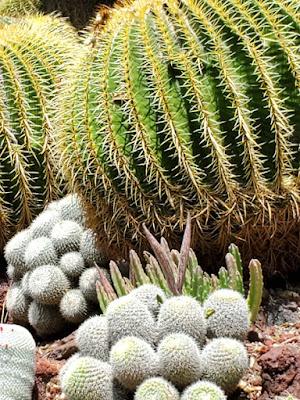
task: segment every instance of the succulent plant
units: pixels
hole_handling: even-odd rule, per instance
[[[61,219],[60,215],[57,211],[53,210],[47,210],[46,208],[46,210],[39,214],[33,221],[30,226],[30,233],[32,237],[33,238],[46,237],[50,237],[51,232],[53,228],[57,223],[61,221]]]
[[[79,281],[79,286],[82,292],[86,299],[92,302],[97,303],[98,299],[97,300],[96,283],[99,278],[98,271],[96,267],[90,267],[92,268],[87,268],[81,275]],[[102,269],[103,273],[106,273],[106,271]]]
[[[28,244],[31,240],[31,236],[30,231],[27,229],[19,232],[12,238],[9,240],[4,249],[4,256],[12,273],[12,267],[14,270],[12,276],[14,275],[18,277],[23,275],[26,271],[25,258],[25,251]]]
[[[31,240],[26,248],[25,253],[25,263],[26,269],[24,272],[32,270],[37,267],[45,265],[53,265],[57,264],[58,260],[58,256],[52,242],[50,238],[46,237],[41,237]]]
[[[45,265],[38,267],[33,271],[32,271],[29,278],[29,292],[31,297],[38,302],[43,304],[54,305],[59,304],[64,294],[68,291],[70,287],[70,283],[65,274],[61,270],[60,268],[54,265]]]
[[[30,297],[29,280],[31,272],[32,271],[27,271],[23,276],[20,284],[25,295],[25,296]]]
[[[153,400],[157,399],[162,400],[179,400],[180,398],[179,393],[175,387],[171,383],[160,377],[153,377],[155,378],[150,378],[144,381],[138,388],[135,393],[134,400]]]
[[[67,276],[71,278],[76,278],[80,276],[83,272],[85,268],[85,265],[84,260],[80,252],[69,252],[64,254],[63,254],[61,258],[60,257],[59,265],[61,269],[65,274]]]
[[[198,345],[202,347],[206,339],[206,322],[202,308],[198,301],[188,296],[175,296],[166,300],[161,306],[158,316],[158,334],[160,339],[169,333],[185,333],[195,339]]]
[[[232,337],[241,340],[245,339],[249,329],[250,325],[248,304],[245,298],[237,291],[229,289],[219,289],[209,295],[203,305],[204,313],[206,318],[207,332],[208,337]]]
[[[24,15],[29,15],[36,14],[38,13],[41,6],[41,0],[2,0],[0,4],[0,15],[3,15],[13,17],[24,17]]]
[[[27,329],[17,325],[9,324],[0,324],[0,385],[1,387],[0,400],[32,400],[32,391],[34,383],[35,373],[35,353],[36,347],[34,339]]]
[[[80,352],[83,356],[89,356],[94,357],[102,361],[108,361],[109,355],[109,334],[108,325],[106,317],[102,316],[93,316],[81,324],[76,333],[76,341],[78,348]]]
[[[84,211],[81,200],[80,199],[76,194],[69,194],[63,198],[52,205],[59,213],[61,217],[61,219],[66,220],[70,220],[75,222],[81,225],[84,225],[85,220],[84,219]]]
[[[135,336],[145,340],[150,343],[154,343],[156,339],[156,330],[154,317],[152,315],[145,304],[134,298],[129,296],[125,296],[116,300],[109,305],[105,314],[107,319],[111,343],[115,343],[123,337],[126,336]]]
[[[9,279],[10,280],[15,282],[19,281],[22,277],[22,274],[20,270],[12,265],[13,264],[8,264],[7,268],[6,273]]]
[[[59,255],[63,254],[67,252],[78,251],[79,249],[81,239],[83,232],[83,228],[79,224],[74,221],[68,220],[62,220],[55,225],[52,230],[50,236],[53,243],[54,247]]]
[[[130,294],[130,296],[132,296],[140,301],[145,304],[154,316],[157,316],[162,302],[166,301],[166,296],[163,290],[157,286],[152,284],[146,284],[141,286],[134,289]]]
[[[58,307],[50,305],[45,305],[34,301],[29,305],[28,315],[28,319],[30,324],[35,330],[39,336],[46,336],[58,333],[65,325],[65,321],[62,317],[59,311]]]
[[[202,378],[214,383],[222,388],[227,394],[235,390],[239,382],[249,365],[247,350],[241,342],[235,339],[229,338],[216,338],[205,346],[201,353],[201,364],[203,368]]]
[[[181,400],[226,400],[226,397],[223,391],[216,385],[210,382],[206,381],[199,381],[190,386],[184,391],[182,395]]]
[[[200,356],[200,352],[196,342],[192,337],[184,333],[171,333],[163,338],[158,345],[157,353],[159,358],[159,367],[160,372],[164,378],[171,382],[176,386],[181,389],[185,388],[188,385],[200,379],[202,371]]]
[[[10,314],[14,321],[19,323],[24,324],[28,323],[28,311],[30,303],[30,299],[26,296],[23,289],[21,285],[14,283],[9,289],[7,294],[6,301],[6,309]]]
[[[63,391],[68,397],[69,400],[112,400],[113,392],[113,377],[111,368],[109,364],[91,357],[79,357],[75,358],[71,358],[62,369],[60,375],[61,384]]]
[[[77,324],[82,322],[88,317],[90,309],[89,305],[87,302],[80,289],[72,289],[67,291],[61,299],[59,306],[59,309],[63,317],[69,322]]]
[[[115,344],[111,348],[109,361],[112,367],[114,377],[121,385],[130,390],[135,390],[138,385],[142,383],[146,379],[152,377],[158,374],[159,368],[158,358],[154,350],[150,344],[140,338],[133,336],[128,336],[121,339]]]
[[[95,263],[99,265],[103,264],[104,258],[99,249],[97,244],[97,240],[95,232],[91,229],[86,229],[88,230],[85,230],[81,238],[80,247],[80,252],[82,255],[85,261],[89,266],[93,267]]]

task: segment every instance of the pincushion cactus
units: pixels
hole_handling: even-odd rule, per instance
[[[60,268],[54,265],[45,265],[36,268],[35,270],[31,272],[29,279],[29,292],[31,297],[38,302],[44,304],[52,305],[59,304],[61,300],[65,293],[69,290],[70,286],[70,282]]]
[[[70,252],[63,254],[60,260],[59,265],[61,269],[68,277],[72,278],[76,278],[80,276],[84,270],[85,268],[84,260],[82,255],[78,252]]]
[[[62,329],[65,324],[65,320],[62,317],[59,311],[58,307],[49,305],[44,305],[33,300],[29,307],[28,316],[29,322],[35,330],[39,336],[46,336],[57,333]]]
[[[176,386],[181,389],[194,382],[200,378],[202,370],[199,350],[196,342],[193,338],[183,333],[175,333],[165,336],[164,338],[159,344],[157,351],[159,359],[160,372],[164,378],[171,382]]]
[[[235,390],[236,387],[249,365],[247,351],[244,345],[239,340],[228,338],[216,338],[205,346],[201,353],[201,364],[203,367],[202,377],[220,386],[224,391],[229,393]]]
[[[79,197],[75,194],[69,194],[59,201],[53,205],[60,215],[62,220],[70,220],[75,222],[79,224],[80,225],[84,225],[85,220],[84,219],[84,210],[81,202]]]
[[[143,340],[133,336],[128,336],[121,339],[111,348],[110,355],[110,363],[112,367],[114,376],[125,388],[133,390],[147,378],[157,375],[159,371],[159,365],[157,356],[150,344]]]
[[[227,289],[221,289],[211,293],[205,302],[204,301],[203,307],[206,318],[207,328],[207,335],[210,337],[230,337],[242,340],[244,339],[249,329],[250,323],[250,315],[248,305],[246,300],[238,291]]]
[[[199,381],[190,386],[184,391],[182,395],[181,400],[226,400],[226,397],[223,391],[216,385],[210,382],[206,381]]]
[[[91,229],[86,229],[81,238],[80,247],[80,252],[82,255],[86,263],[92,267],[93,266],[95,261],[97,264],[101,264],[104,260],[104,258],[99,250],[97,246],[97,241],[95,232]]]
[[[25,253],[25,261],[26,271],[25,272],[33,269],[40,266],[45,265],[56,264],[58,260],[58,257],[55,249],[53,243],[50,238],[46,237],[41,237],[31,240],[26,248]]]
[[[158,334],[160,338],[169,333],[174,333],[178,332],[185,333],[193,337],[201,347],[204,344],[206,332],[206,323],[201,305],[194,298],[187,296],[174,296],[164,302],[160,309],[158,317]]]
[[[0,324],[0,385],[1,389],[0,394],[0,400],[31,400],[35,374],[35,350],[36,348],[34,339],[27,329],[17,325]]]
[[[10,314],[14,321],[20,323],[28,323],[28,311],[30,303],[30,299],[26,296],[22,287],[21,284],[14,283],[8,291],[6,299],[6,306],[7,310]]]
[[[179,392],[177,390],[171,383],[160,377],[153,377],[155,378],[150,378],[146,380],[140,385],[135,393],[134,400],[157,400],[155,399],[164,400],[179,400],[180,398]]]
[[[33,221],[30,226],[30,233],[32,238],[45,237],[50,237],[51,232],[53,228],[57,223],[61,221],[61,219],[60,215],[57,211],[47,210],[46,208],[46,210],[37,216]]]
[[[62,369],[60,374],[62,390],[67,395],[69,400],[112,400],[113,396],[113,381],[112,370],[110,365],[94,358],[90,357],[79,357],[75,358],[71,358]]]
[[[83,232],[83,228],[79,224],[74,221],[68,220],[64,220],[57,223],[53,228],[51,232],[50,237],[53,243],[54,247],[59,255],[63,254],[67,252],[76,251],[79,249],[81,239]]]
[[[65,293],[60,302],[59,309],[63,317],[68,321],[76,324],[80,323],[86,319],[89,314],[90,309],[88,304],[80,289],[71,289]]]
[[[162,289],[155,285],[151,284],[145,284],[141,286],[136,288],[131,294],[131,296],[133,296],[140,301],[145,304],[154,316],[157,316],[158,313],[162,302],[166,301],[166,296],[164,291]]]
[[[81,354],[85,356],[91,356],[96,358],[102,361],[108,361],[109,355],[109,334],[108,325],[106,317],[102,316],[95,316],[88,319],[82,324],[81,324],[76,333],[76,342],[78,347]]]
[[[25,257],[25,251],[28,244],[31,240],[31,236],[30,231],[27,229],[17,233],[6,245],[4,249],[4,255],[7,262],[14,270],[14,275],[18,276],[22,275],[26,272]]]
[[[80,277],[79,282],[79,287],[86,299],[92,302],[96,303],[98,302],[96,290],[96,283],[99,279],[99,275],[98,271],[96,267],[92,267],[84,270]],[[105,269],[103,272],[106,273]]]

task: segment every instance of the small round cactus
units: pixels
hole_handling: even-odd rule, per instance
[[[14,273],[21,276],[27,271],[25,263],[25,251],[28,244],[31,240],[31,235],[29,229],[25,229],[16,234],[13,238],[9,240],[4,249],[4,255],[8,265],[12,265],[15,269]]]
[[[20,283],[25,296],[30,297],[29,281],[30,276],[31,272],[32,271],[27,271],[22,278],[21,283]]]
[[[45,304],[52,305],[59,304],[64,294],[68,291],[70,287],[70,283],[65,275],[60,268],[54,265],[45,265],[36,268],[35,270],[31,272],[29,279],[29,292],[32,298],[40,303]]]
[[[157,400],[155,399],[164,400],[179,400],[180,396],[178,390],[170,383],[164,379],[160,377],[154,377],[146,380],[139,386],[135,394],[134,400]]]
[[[113,379],[111,366],[107,363],[101,361],[91,357],[78,357],[76,358],[70,358],[62,369],[60,374],[60,378],[62,390],[69,400],[113,400]]]
[[[45,265],[57,264],[58,259],[57,254],[53,245],[52,241],[47,237],[40,237],[32,240],[27,246],[25,253],[25,260],[26,270],[24,273],[35,268],[40,266]]]
[[[158,313],[162,302],[166,301],[166,296],[162,289],[159,287],[155,285],[151,284],[145,284],[133,290],[130,294],[130,296],[133,296],[145,304],[155,317]]]
[[[85,266],[83,257],[82,256],[79,252],[70,252],[66,253],[61,257],[59,265],[61,269],[67,276],[71,278],[75,278],[79,277],[84,270]]]
[[[155,321],[151,313],[148,309],[147,306],[135,298],[128,295],[115,300],[109,304],[106,313],[108,324],[111,343],[115,343],[124,336],[135,336],[143,339],[151,343],[154,343],[156,339],[156,330]]]
[[[29,322],[40,336],[47,336],[59,332],[63,327],[65,325],[65,321],[60,314],[59,310],[56,306],[44,305],[34,301],[30,305],[28,315]]]
[[[98,302],[96,290],[96,283],[99,279],[99,275],[98,271],[96,267],[90,267],[92,268],[87,268],[82,274],[80,277],[79,281],[79,285],[80,289],[87,300],[92,302],[98,304]],[[108,275],[107,270],[101,269],[106,275]]]
[[[30,298],[26,297],[21,285],[14,283],[8,291],[6,299],[6,307],[14,321],[19,323],[26,324],[28,321],[28,311],[30,303]]]
[[[62,219],[74,221],[81,225],[85,224],[84,223],[84,210],[82,206],[81,200],[77,194],[69,194],[62,199],[55,205],[55,209],[60,213]]]
[[[30,231],[32,238],[45,237],[49,237],[52,230],[55,224],[59,222],[61,219],[60,215],[57,211],[51,210],[46,210],[41,213],[35,218],[30,226]]]
[[[122,386],[130,390],[133,390],[147,378],[154,376],[158,373],[158,359],[156,354],[151,345],[143,340],[133,336],[127,336],[118,341],[112,348],[110,354],[110,363],[112,367],[114,376]]]
[[[91,356],[96,358],[102,361],[107,361],[109,357],[109,337],[108,324],[105,316],[94,316],[88,319],[80,325],[76,333],[76,342],[78,347],[81,354],[85,356]]]
[[[80,289],[71,289],[65,293],[60,302],[59,308],[62,315],[66,320],[72,323],[78,324],[85,320],[88,315],[89,311],[89,306]]]
[[[240,380],[248,367],[248,355],[245,346],[238,340],[230,338],[218,338],[213,340],[205,346],[201,353],[201,363],[203,367],[203,372],[202,377],[220,386],[224,391],[229,393],[234,391]]]
[[[230,337],[243,340],[247,334],[250,322],[249,315],[249,311],[246,299],[237,291],[229,289],[220,289],[210,294],[203,306],[205,315],[207,320],[207,333],[208,337]]]
[[[158,317],[158,334],[160,339],[170,333],[185,333],[193,337],[201,348],[205,342],[206,338],[206,324],[202,307],[201,306],[198,301],[191,297],[187,296],[178,296],[176,297],[172,297],[168,299],[161,305]]]
[[[61,255],[67,252],[77,251],[79,248],[81,237],[83,232],[83,228],[79,224],[74,221],[68,220],[64,220],[57,223],[53,228],[51,232],[50,237],[52,239],[54,247],[59,255]]]
[[[7,270],[6,272],[9,279],[15,282],[20,280],[21,278],[22,280],[22,274],[18,268],[13,266],[14,265],[10,264],[7,266]]]
[[[82,255],[86,263],[90,266],[94,266],[94,262],[98,265],[102,265],[105,260],[101,254],[97,246],[96,234],[95,233],[92,229],[88,229],[86,230],[85,230],[81,238],[80,247],[80,252]]]
[[[185,388],[188,385],[200,379],[202,368],[201,369],[200,353],[196,341],[191,337],[182,333],[175,333],[167,336],[159,343],[157,353],[159,358],[160,372],[164,378],[165,378],[181,389]]]
[[[210,382],[206,381],[199,381],[190,386],[184,391],[182,395],[181,400],[226,400],[226,397],[223,391],[216,385]]]

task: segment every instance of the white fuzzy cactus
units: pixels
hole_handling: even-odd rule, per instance
[[[6,307],[12,318],[17,322],[25,325],[28,321],[28,311],[30,303],[30,299],[26,296],[23,289],[21,285],[15,282],[8,291],[6,299]]]
[[[159,311],[161,304],[161,302],[163,302],[167,299],[165,294],[163,290],[159,287],[155,285],[151,284],[145,284],[136,288],[131,292],[130,291],[130,296],[134,297],[145,304],[155,317],[156,317]]]
[[[80,243],[82,234],[83,234],[83,230],[82,226],[74,221],[68,220],[62,220],[55,225],[52,230],[50,236],[52,240],[54,247],[59,255],[61,255],[65,253],[79,250]]]
[[[216,385],[210,382],[206,381],[199,381],[190,386],[184,391],[182,395],[181,400],[226,400],[226,396],[222,390]]]
[[[92,229],[89,229],[85,230],[81,238],[80,247],[80,252],[82,255],[85,261],[88,265],[92,267],[96,263],[97,265],[101,265],[103,263],[104,259],[101,253],[98,248],[96,239],[96,235],[94,231]]]
[[[27,229],[16,234],[6,245],[4,249],[4,255],[8,265],[14,268],[14,275],[17,276],[22,275],[28,270],[25,263],[25,251],[28,244],[31,240],[31,236],[30,231]]]
[[[139,386],[135,394],[134,400],[153,400],[157,399],[162,400],[179,400],[180,396],[178,391],[171,383],[164,379],[160,377],[154,377],[146,380]]]
[[[79,252],[69,252],[67,253],[66,253],[61,257],[59,265],[62,271],[70,278],[77,278],[81,275],[85,268],[85,265],[84,260],[82,256]]]
[[[54,205],[54,209],[57,210],[60,214],[62,219],[65,220],[70,220],[76,222],[81,225],[85,224],[84,223],[84,210],[82,206],[82,203],[78,195],[74,194],[69,194],[59,201]]]
[[[59,222],[61,219],[59,212],[52,210],[46,210],[40,214],[35,218],[30,226],[30,231],[32,238],[36,238],[44,236],[45,237],[49,237],[52,230],[55,224]]]
[[[87,268],[82,274],[80,277],[79,281],[79,285],[80,289],[87,300],[96,303],[98,303],[97,295],[96,290],[96,283],[99,279],[99,274],[96,267],[92,267],[91,268]],[[106,270],[100,269],[106,274],[108,274]]]
[[[29,331],[22,327],[17,325],[4,324],[0,324],[0,400],[31,400],[35,373],[35,342]]]
[[[43,265],[56,264],[58,260],[58,257],[52,242],[48,237],[40,237],[30,241],[26,248],[25,253],[25,259],[26,271],[23,272],[32,270],[35,268]]]
[[[35,301],[30,304],[28,315],[29,322],[40,336],[46,336],[57,333],[64,327],[65,321],[62,317],[59,311],[58,307],[54,306],[41,304]]]
[[[80,289],[71,289],[65,293],[60,302],[59,308],[62,315],[66,320],[72,323],[78,324],[82,322],[87,318],[89,311],[89,306]]]

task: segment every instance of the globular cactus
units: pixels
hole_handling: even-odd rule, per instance
[[[60,378],[62,390],[67,396],[69,400],[113,400],[113,379],[111,366],[107,363],[101,361],[91,357],[78,357],[69,359],[60,372]]]
[[[39,266],[46,265],[57,264],[58,260],[58,256],[56,251],[51,240],[47,237],[40,237],[32,240],[27,246],[25,252],[25,263],[26,271],[30,271]]]
[[[21,19],[25,15],[37,14],[39,12],[41,5],[41,0],[2,0],[0,3],[0,15],[2,16],[17,17],[21,17]]]
[[[76,333],[76,343],[80,352],[84,356],[91,356],[96,358],[102,361],[108,361],[109,355],[109,334],[108,325],[106,317],[102,316],[93,316],[81,324]]]
[[[241,342],[235,339],[227,338],[218,338],[213,340],[205,346],[201,353],[201,362],[203,369],[202,377],[207,380],[216,384],[222,388],[227,394],[235,390],[240,380],[249,366],[247,350]]]
[[[186,333],[195,339],[200,347],[205,343],[206,335],[206,322],[204,316],[203,310],[199,302],[188,296],[174,296],[164,302],[161,306],[158,317],[158,332],[159,338],[162,338],[169,333]]]
[[[126,336],[135,336],[145,340],[151,343],[155,343],[157,335],[156,332],[155,320],[145,304],[134,298],[129,296],[124,296],[110,303],[105,314],[108,322],[109,331],[111,343],[115,343],[123,337]]]
[[[67,253],[66,253],[60,258],[59,265],[61,269],[66,275],[67,276],[71,278],[76,278],[80,276],[81,275],[85,268],[84,260],[82,256],[79,252],[69,252]]]
[[[30,324],[35,330],[39,336],[46,336],[51,335],[57,333],[62,329],[65,324],[65,320],[62,317],[57,306],[45,305],[34,301],[29,305],[28,315],[28,319]]]
[[[160,377],[153,377],[155,378],[150,378],[144,381],[137,389],[135,393],[134,400],[153,400],[157,399],[162,400],[179,400],[180,396],[178,391],[171,383]]]
[[[12,238],[9,241],[6,245],[4,249],[4,256],[10,269],[11,277],[20,277],[25,273],[27,269],[25,263],[25,251],[28,244],[31,240],[31,236],[30,231],[27,229],[19,232]]]
[[[182,389],[188,385],[200,379],[202,368],[199,349],[195,340],[191,337],[182,333],[174,333],[169,335],[168,335],[159,343],[157,351],[159,362],[160,372],[164,378],[171,382],[179,388]]]
[[[227,398],[222,390],[216,385],[210,382],[206,381],[199,381],[190,386],[184,391],[182,395],[181,400],[226,400]]]
[[[61,218],[59,213],[57,211],[45,210],[36,217],[33,221],[30,226],[30,231],[32,238],[37,238],[42,236],[45,237],[50,237],[51,232],[53,228],[56,223],[60,222]]]
[[[130,390],[135,390],[137,386],[141,384],[146,379],[157,375],[159,371],[159,367],[158,358],[154,350],[149,343],[139,338],[132,336],[128,336],[121,339],[111,348],[109,361],[112,367],[114,377],[121,385]]]
[[[152,284],[146,284],[134,289],[131,293],[130,291],[130,296],[134,297],[146,305],[153,315],[156,317],[159,311],[161,304],[166,300],[166,296],[163,290],[157,286]]]
[[[205,302],[204,301],[203,307],[207,325],[207,333],[208,337],[230,337],[242,340],[246,337],[250,324],[250,315],[248,305],[246,300],[238,291],[227,289],[220,289],[210,294]]]
[[[22,278],[21,283],[20,282],[23,291],[25,295],[25,296],[30,297],[29,280],[31,272],[32,271],[27,271]]]
[[[104,262],[104,258],[99,249],[97,244],[97,240],[95,232],[91,229],[86,229],[88,230],[85,230],[81,238],[80,247],[80,252],[82,255],[85,261],[89,266],[93,267],[95,263],[99,265],[100,265]]]
[[[38,302],[43,304],[54,305],[59,304],[62,298],[69,289],[70,287],[70,283],[65,274],[61,270],[60,268],[54,265],[45,265],[38,267],[33,271],[32,271],[29,278],[29,292],[31,297]]]
[[[72,289],[67,291],[61,299],[59,309],[63,317],[69,322],[77,324],[83,322],[87,317],[90,311],[90,307],[82,293],[79,289]]]
[[[196,222],[194,243],[210,255],[220,251],[220,245],[226,246],[233,237],[238,238],[248,251],[269,259],[271,268],[278,265],[276,254],[283,254],[282,269],[286,265],[298,267],[297,247],[299,234],[299,162],[300,96],[299,91],[300,63],[298,49],[299,22],[294,20],[290,10],[282,0],[271,1],[261,0],[246,3],[235,0],[208,0],[203,3],[196,0],[142,0],[112,11],[96,48],[79,58],[62,93],[62,104],[58,118],[58,151],[62,153],[62,169],[66,176],[71,178],[75,189],[95,206],[88,211],[88,217],[101,238],[108,235],[112,243],[125,251],[132,245],[142,245],[142,223],[155,227],[157,235],[162,232],[176,244],[189,211]],[[287,245],[292,256],[287,256]],[[86,124],[81,123],[84,115]]]
[[[7,310],[10,314],[14,321],[21,324],[25,324],[28,323],[28,311],[30,303],[30,299],[26,296],[21,284],[14,283],[8,291],[6,299],[6,306]]]
[[[50,237],[53,243],[54,247],[59,255],[61,255],[65,253],[79,250],[80,243],[83,232],[83,228],[79,224],[74,221],[68,220],[64,220],[57,223],[53,228],[51,232]]]
[[[50,149],[53,141],[53,117],[57,86],[61,81],[62,74],[66,71],[66,60],[70,60],[73,54],[77,55],[81,48],[76,35],[72,28],[61,18],[50,16],[37,16],[23,18],[7,24],[0,25],[0,38],[1,81],[0,86],[1,110],[1,129],[0,142],[1,164],[0,195],[0,250],[4,246],[6,241],[14,234],[27,226],[32,220],[45,206],[48,202],[60,195],[60,185],[52,158]]]
[[[19,281],[22,277],[22,273],[16,268],[11,264],[10,263],[7,267],[6,272],[7,275],[10,280],[15,282]]]
[[[99,279],[99,275],[98,271],[96,267],[90,267],[92,268],[87,268],[81,275],[79,281],[79,286],[82,292],[86,299],[92,302],[96,303],[98,302],[96,290],[96,283]],[[106,270],[102,269],[101,269],[105,275],[109,276]]]
[[[36,347],[34,339],[27,329],[17,325],[4,324],[0,324],[0,400],[32,400],[32,391],[34,383],[35,373],[35,353]]]
[[[81,225],[84,225],[84,211],[81,200],[80,199],[76,194],[69,194],[62,199],[58,201],[54,204],[51,206],[54,207],[58,211],[60,215],[63,220],[70,220],[76,222]]]

